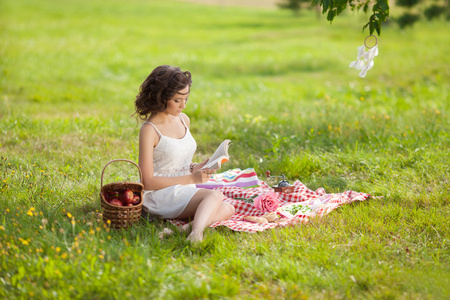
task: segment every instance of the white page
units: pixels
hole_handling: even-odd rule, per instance
[[[209,169],[219,169],[221,166],[220,161],[225,158],[228,160],[229,158],[228,151],[228,147],[231,141],[227,139],[226,138],[219,146],[214,153],[210,158],[207,164],[205,164],[202,168],[202,170]]]

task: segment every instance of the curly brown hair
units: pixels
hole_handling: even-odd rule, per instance
[[[183,71],[178,67],[166,65],[156,67],[145,80],[140,87],[140,89],[135,101],[135,112],[133,115],[143,120],[147,119],[151,113],[163,112],[167,107],[167,101],[171,99],[178,92],[188,86],[191,87],[192,81],[190,71]]]

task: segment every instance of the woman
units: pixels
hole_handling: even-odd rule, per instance
[[[195,184],[204,183],[211,177],[213,171],[200,169],[207,161],[196,164],[191,162],[196,149],[196,143],[189,130],[190,121],[186,114],[182,113],[186,106],[192,81],[190,71],[183,72],[177,67],[163,65],[154,69],[141,86],[135,101],[136,114],[144,121],[141,127],[139,137],[139,165],[141,169],[144,188],[144,196],[143,207],[144,211],[154,216],[165,218],[192,219],[192,230],[188,237],[189,241],[196,242],[202,241],[204,229],[212,223],[229,219],[234,213],[234,208],[231,204],[224,202],[224,195],[219,191],[196,188]]]

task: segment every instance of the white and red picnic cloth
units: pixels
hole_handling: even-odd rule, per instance
[[[230,203],[235,207],[235,213],[229,220],[213,223],[209,227],[225,226],[235,231],[240,231],[252,233],[266,230],[272,228],[302,223],[307,223],[310,218],[315,217],[322,217],[341,206],[345,204],[349,204],[358,201],[363,201],[372,198],[370,194],[355,192],[350,190],[342,193],[327,194],[323,188],[320,188],[315,191],[308,189],[304,184],[297,180],[294,184],[294,191],[291,193],[278,193],[281,209],[286,208],[294,204],[300,204],[306,208],[298,212],[286,221],[278,223],[270,223],[260,224],[241,220],[245,216],[261,216],[265,214],[257,209],[252,204],[236,198],[247,199],[251,199],[258,195],[264,194],[273,191],[263,180],[258,188],[244,188],[231,186],[214,188],[223,193],[227,199],[223,200]],[[178,220],[168,220],[173,224],[177,226],[183,226],[185,222]]]

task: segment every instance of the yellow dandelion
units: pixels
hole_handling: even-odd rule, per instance
[[[29,245],[29,244],[28,240],[22,240],[22,244],[25,245]]]
[[[67,217],[72,218],[72,216],[70,212],[68,212],[67,215]]]
[[[364,97],[360,97],[360,100],[363,101],[366,99]]]
[[[5,230],[4,226],[0,225],[0,230],[6,231]]]
[[[100,254],[100,255],[97,256],[101,259],[104,259],[104,256]]]
[[[71,223],[74,227],[76,223],[74,219],[72,219],[71,222]]]
[[[68,254],[66,253],[62,253],[61,256],[62,260],[63,259],[67,258]]]
[[[30,209],[27,213],[27,215],[32,216],[33,216],[33,213]]]
[[[61,248],[60,247],[56,247],[55,251],[57,252],[55,253],[59,253],[61,250]]]
[[[108,219],[107,222],[107,224],[111,224],[111,220]]]

